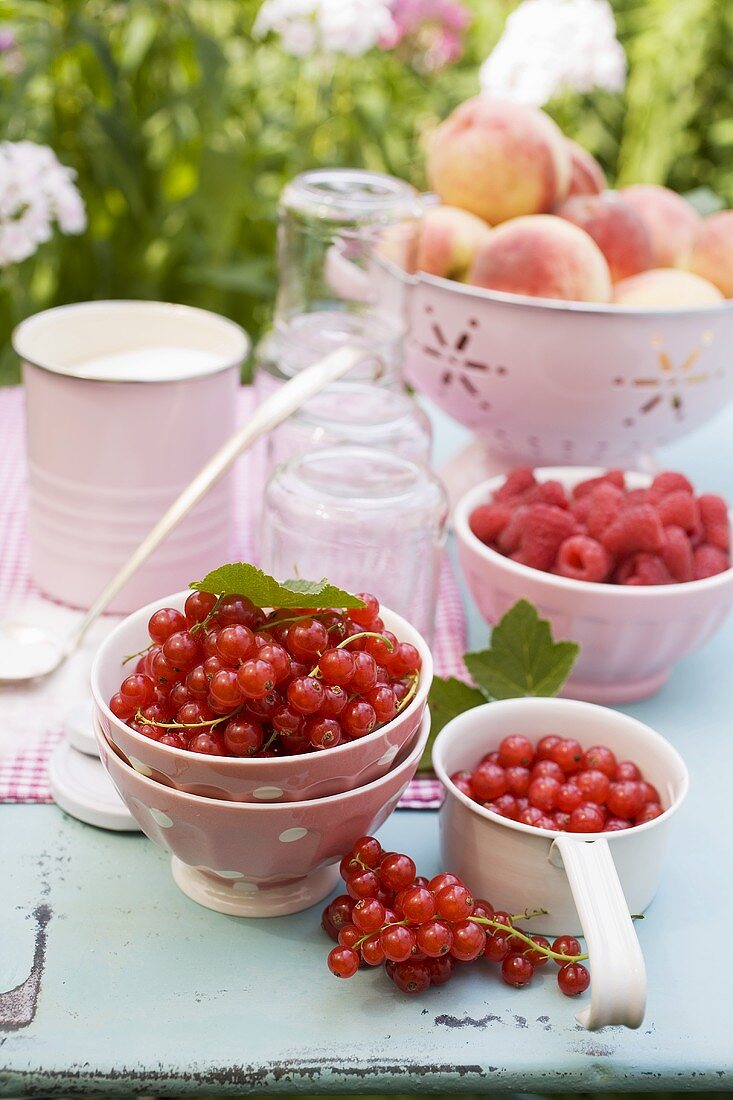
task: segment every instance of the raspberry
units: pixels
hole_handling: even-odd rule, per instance
[[[538,484],[526,492],[523,497],[523,502],[528,504],[543,503],[557,506],[563,509],[568,509],[568,498],[564,487],[560,481],[550,480]]]
[[[624,509],[637,505],[642,504],[650,503],[650,499],[649,490],[641,488],[628,491],[626,494],[624,504]]]
[[[597,539],[618,516],[622,509],[625,497],[623,491],[609,482],[605,482],[597,487],[589,494],[590,504],[586,519],[587,533],[592,539]]]
[[[579,499],[591,493],[599,486],[605,484],[611,484],[622,490],[625,488],[625,480],[623,471],[619,470],[611,470],[602,476],[591,478],[579,483],[573,488],[573,499]]]
[[[673,578],[659,555],[645,552],[634,554],[631,560],[632,564],[630,575],[619,583],[638,586],[661,585],[672,583]]]
[[[655,509],[651,505],[640,504],[623,511],[620,515],[601,536],[600,541],[609,552],[615,555],[632,553],[636,551],[660,551],[664,541],[664,530]]]
[[[504,483],[494,494],[494,502],[505,502],[514,501],[523,496],[525,492],[537,484],[531,467],[520,466],[512,469],[508,474]]]
[[[587,521],[592,504],[592,493],[589,493],[579,498],[573,499],[570,503],[570,510],[579,524],[584,525]]]
[[[692,532],[696,530],[700,521],[699,507],[693,495],[683,490],[675,490],[662,498],[656,506],[658,514],[662,523],[665,527],[672,525],[682,528],[687,532]]]
[[[665,527],[664,542],[660,555],[665,565],[675,582],[686,582],[693,580],[693,554],[689,539],[685,531],[679,526],[670,525]]]
[[[575,522],[573,516],[567,511],[552,505],[538,504],[530,506],[524,522],[519,549],[512,555],[514,559],[527,566],[546,571],[552,567],[561,544],[575,531]]]
[[[515,509],[509,522],[499,535],[497,539],[497,544],[500,550],[507,555],[512,553],[517,550],[520,544],[529,510],[527,506],[521,505]]]
[[[664,471],[656,476],[652,482],[649,492],[649,499],[654,502],[657,502],[670,493],[681,490],[689,493],[693,493],[693,487],[687,478],[678,472]]]
[[[730,546],[729,515],[726,503],[721,497],[711,494],[705,494],[698,497],[698,502],[704,542],[725,551],[729,550]]]
[[[562,543],[559,551],[555,570],[559,575],[578,580],[594,582],[601,582],[607,579],[612,569],[612,559],[603,546],[592,538],[580,534],[569,538]]]
[[[695,549],[693,555],[693,577],[697,580],[716,575],[730,568],[730,560],[728,554],[718,547],[707,544],[703,544]]]
[[[469,525],[472,532],[482,543],[488,545],[494,542],[499,534],[506,526],[512,516],[512,507],[508,504],[484,504],[475,509],[470,516]]]

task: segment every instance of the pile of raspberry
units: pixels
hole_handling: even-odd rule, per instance
[[[394,718],[408,704],[416,691],[421,663],[419,651],[384,628],[377,599],[368,593],[359,594],[365,606],[345,612],[336,609],[264,611],[243,595],[221,597],[194,591],[187,599],[183,613],[173,608],[158,609],[149,621],[150,646],[139,657],[134,674],[126,677],[108,703],[111,711],[135,731],[170,747],[216,756],[259,757],[286,756],[327,749],[365,736]]]
[[[517,467],[509,473],[504,483],[494,494],[492,502],[477,507],[470,516],[470,529],[483,544],[521,564],[575,580],[630,585],[660,585],[700,580],[730,569],[730,538],[728,508],[722,497],[711,494],[696,496],[689,480],[677,472],[660,472],[647,489],[627,489],[623,472],[617,469],[577,484],[569,495],[558,480],[538,482],[531,467]]]
[[[535,747],[525,735],[513,734],[504,738],[498,749],[484,756],[474,771],[458,771],[450,779],[462,793],[484,807],[506,818],[542,829],[583,833],[619,831],[653,820],[664,812],[657,789],[645,780],[637,765],[629,761],[618,762],[609,747],[600,745],[584,750],[577,740],[553,735],[542,737]]]

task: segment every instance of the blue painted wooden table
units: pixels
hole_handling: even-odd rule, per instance
[[[0,806],[0,1093],[10,1096],[202,1092],[324,1092],[720,1090],[733,1090],[733,986],[727,938],[732,926],[731,663],[733,620],[706,649],[684,661],[658,696],[627,709],[668,736],[688,760],[692,782],[691,796],[679,817],[662,887],[639,930],[649,977],[649,1012],[639,1032],[611,1029],[588,1035],[573,1019],[577,1004],[559,995],[552,970],[539,971],[528,990],[509,990],[488,967],[472,966],[450,983],[413,1000],[400,995],[381,971],[363,973],[347,983],[334,980],[324,966],[329,944],[318,927],[319,910],[267,921],[243,921],[209,912],[185,898],[173,884],[165,854],[140,836],[114,835],[74,822],[52,806]],[[708,428],[664,453],[665,464],[685,470],[700,487],[733,496],[733,409]],[[385,846],[411,852],[423,874],[438,871],[437,814],[398,811],[380,832]],[[439,437],[442,457],[459,442],[458,432],[441,423]],[[484,642],[487,629],[472,615],[471,643]]]

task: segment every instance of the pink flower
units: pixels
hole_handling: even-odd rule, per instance
[[[394,26],[380,43],[383,49],[395,49],[404,54],[415,67],[423,71],[435,71],[456,61],[463,53],[463,35],[471,21],[472,15],[468,8],[458,0],[392,0],[391,11]]]

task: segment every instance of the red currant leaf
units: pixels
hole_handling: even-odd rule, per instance
[[[487,702],[487,698],[482,691],[455,678],[443,678],[435,676],[433,679],[429,695],[429,704],[431,720],[431,732],[418,768],[418,772],[432,772],[432,746],[437,735],[448,722],[461,713],[475,706]]]
[[[319,581],[288,580],[281,583],[251,564],[242,562],[224,565],[212,571],[200,581],[190,583],[189,588],[221,596],[236,595],[248,597],[258,607],[275,609],[292,608],[360,608],[366,605],[357,597],[329,583],[325,578]]]
[[[549,622],[540,618],[535,607],[526,600],[520,600],[502,618],[492,630],[490,649],[464,655],[464,663],[475,684],[491,699],[497,700],[530,696],[551,696],[557,694],[569,675],[579,652],[579,645],[569,641],[554,642]]]

